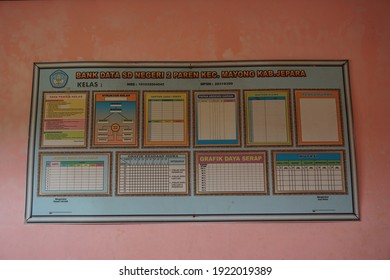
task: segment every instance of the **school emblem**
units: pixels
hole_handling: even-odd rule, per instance
[[[50,82],[53,88],[64,88],[68,81],[68,76],[64,71],[60,70],[57,70],[51,74],[50,77]]]

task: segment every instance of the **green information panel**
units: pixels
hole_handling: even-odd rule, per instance
[[[231,61],[227,62],[81,62],[35,63],[32,96],[27,179],[26,223],[110,223],[144,221],[332,220],[359,220],[356,172],[348,66],[348,61]]]

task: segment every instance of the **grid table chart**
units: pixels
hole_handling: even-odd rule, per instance
[[[118,156],[118,181],[117,194],[122,195],[173,194],[183,195],[188,194],[188,157],[187,153],[179,154],[160,154],[120,153]]]
[[[104,161],[47,161],[45,164],[45,177],[44,192],[48,193],[51,192],[68,194],[74,192],[87,192],[100,192],[104,191]]]
[[[204,195],[205,194],[233,194],[237,195],[242,194],[267,194],[266,179],[266,160],[265,152],[227,152],[223,153],[205,152],[198,152],[196,155],[196,194]]]
[[[270,91],[246,91],[245,93],[246,113],[247,145],[286,145],[291,144],[289,110],[289,94],[288,90]]]
[[[274,190],[276,194],[313,194],[336,193],[346,193],[344,174],[344,157],[343,152],[316,152],[290,153],[274,152]]]
[[[153,142],[158,141],[184,141],[184,102],[181,100],[176,100],[172,99],[170,100],[157,100],[149,101],[149,138],[148,140]]]
[[[187,113],[187,104],[188,96],[187,92],[146,92],[144,95],[145,126],[144,131],[145,135],[144,140],[144,145],[149,146],[170,146],[175,145],[186,146],[188,143],[188,138],[187,134],[188,130],[187,124],[188,120]]]
[[[239,145],[239,116],[238,103],[239,97],[236,92],[222,93],[209,92],[211,93],[196,92],[195,96],[196,112],[196,145]]]

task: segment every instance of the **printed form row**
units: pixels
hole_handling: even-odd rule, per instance
[[[244,110],[244,143],[246,147],[259,146],[292,146],[292,126],[290,90],[243,90]],[[142,147],[190,147],[190,91],[143,91],[143,112]],[[193,141],[195,147],[216,146],[241,146],[240,91],[193,91]],[[139,147],[139,92],[93,92],[91,147]],[[89,122],[88,115],[89,92],[44,92],[40,140],[40,148],[87,147]],[[294,90],[296,144],[300,146],[343,145],[343,133],[339,90]]]
[[[347,194],[345,178],[344,151],[275,151],[271,152],[272,170],[269,175],[266,151],[228,151],[224,152],[196,151],[193,158],[195,195],[269,195],[269,176],[272,178],[273,194],[277,195],[288,194]],[[111,168],[112,153],[53,153],[39,153],[39,196],[111,196],[112,172],[115,174],[115,194],[119,196],[140,195],[190,195],[190,152],[120,152],[116,153],[116,163],[114,173]]]

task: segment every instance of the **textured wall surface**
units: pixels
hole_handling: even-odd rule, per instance
[[[390,253],[390,147],[389,110],[390,99],[388,70],[390,66],[390,19],[388,15],[390,4],[388,0],[366,1],[362,0],[320,1],[301,0],[289,1],[252,1],[248,0],[206,1],[149,1],[30,1],[0,2],[0,176],[0,259],[390,259]],[[33,62],[62,61],[155,61],[200,60],[248,60],[292,59],[349,59],[355,130],[361,217],[361,222],[280,222],[160,223],[113,225],[24,225],[25,189],[29,117]]]

